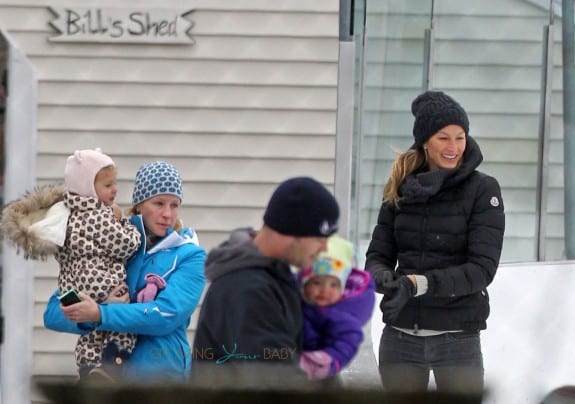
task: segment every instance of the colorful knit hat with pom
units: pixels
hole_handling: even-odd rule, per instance
[[[333,235],[328,239],[327,250],[319,255],[313,266],[302,271],[301,285],[303,286],[310,279],[315,276],[324,275],[335,276],[340,282],[343,293],[347,279],[351,272],[354,260],[355,252],[353,244],[339,236]]]

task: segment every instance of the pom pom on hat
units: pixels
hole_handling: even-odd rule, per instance
[[[314,276],[323,275],[327,275],[335,277],[339,279],[342,293],[343,293],[347,279],[351,272],[355,255],[355,250],[353,244],[337,235],[333,235],[328,239],[327,250],[319,255],[314,264],[311,268],[304,269],[301,274],[301,285],[303,285]]]
[[[270,199],[263,218],[265,225],[281,234],[298,237],[327,237],[336,232],[338,228],[339,208],[335,197],[320,183],[311,177],[294,177],[283,182],[275,190]]]
[[[136,205],[155,196],[165,194],[177,196],[181,200],[183,199],[182,182],[181,177],[177,169],[171,164],[159,161],[148,163],[141,166],[136,174],[134,189],[133,188],[132,204]]]
[[[461,105],[448,95],[440,91],[426,91],[415,98],[411,106],[411,111],[415,118],[413,130],[413,134],[415,142],[412,148],[420,147],[432,136],[444,127],[452,124],[461,126],[467,136],[469,132],[469,122],[467,114]]]
[[[69,192],[88,197],[97,197],[96,191],[94,185],[95,179],[99,171],[104,168],[110,166],[115,166],[114,162],[110,157],[103,153],[99,147],[93,150],[78,150],[72,155],[67,158],[64,173],[65,184]]]

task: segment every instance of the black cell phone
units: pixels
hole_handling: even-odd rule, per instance
[[[76,303],[80,302],[82,300],[78,294],[74,289],[71,289],[60,295],[58,299],[63,306],[67,306]]]

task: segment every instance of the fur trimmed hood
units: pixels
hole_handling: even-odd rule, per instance
[[[41,235],[40,228],[32,225],[46,218],[48,210],[55,204],[64,200],[64,195],[67,191],[65,185],[48,185],[27,193],[21,198],[9,203],[3,208],[2,213],[1,222],[2,238],[7,239],[11,244],[17,248],[18,253],[23,252],[25,259],[44,260],[49,256],[58,252],[58,246],[54,241],[50,241]]]

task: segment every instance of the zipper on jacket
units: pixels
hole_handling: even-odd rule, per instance
[[[421,250],[420,259],[420,263],[416,271],[417,274],[423,274],[423,264],[425,255],[424,242],[424,237],[426,226],[427,219],[429,214],[429,210],[427,206],[425,208],[425,213],[422,222],[420,230],[420,252]]]
[[[426,225],[427,220],[429,212],[427,204],[426,204],[424,217],[421,225],[420,232],[420,252],[421,250],[420,259],[420,264],[416,270],[416,274],[423,274],[423,264],[425,255],[424,242],[424,237]],[[419,327],[418,322],[419,315],[420,309],[420,304],[419,300],[416,300],[415,318],[414,327],[414,334],[418,334]]]

